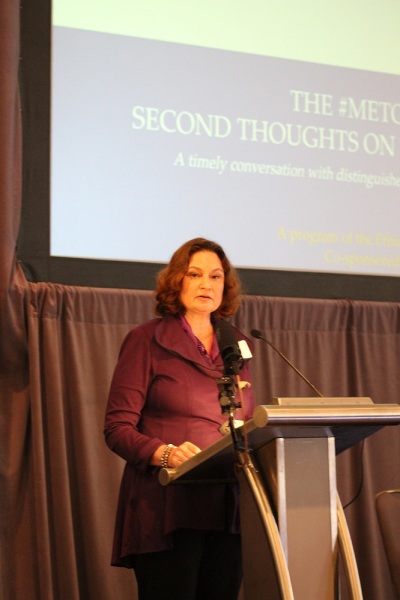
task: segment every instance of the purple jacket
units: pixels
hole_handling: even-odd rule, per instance
[[[221,414],[216,380],[223,374],[223,364],[219,355],[214,364],[201,354],[178,320],[172,316],[150,321],[132,330],[124,340],[111,385],[105,421],[105,436],[107,445],[126,461],[119,497],[115,530],[112,564],[131,567],[130,555],[166,549],[171,546],[171,533],[180,527],[210,530],[222,530],[237,532],[239,527],[236,486],[220,484],[182,485],[161,486],[158,482],[158,469],[148,464],[153,453],[161,445],[167,443],[178,445],[188,440],[203,449],[222,437],[218,427],[228,418]],[[253,408],[252,388],[244,390],[244,403],[247,419],[252,416]],[[249,367],[246,363],[240,373],[242,380],[250,381]],[[237,419],[244,419],[239,409]],[[238,339],[245,338],[238,330]]]

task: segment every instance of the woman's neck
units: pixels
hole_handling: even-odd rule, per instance
[[[183,316],[189,324],[191,328],[194,335],[203,341],[202,338],[212,337],[213,332],[213,328],[209,314],[204,315],[198,314],[200,315],[188,313]]]

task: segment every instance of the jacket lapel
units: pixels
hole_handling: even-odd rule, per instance
[[[194,364],[199,369],[209,376],[215,378],[221,377],[223,370],[223,364],[220,354],[213,365],[209,360],[201,354],[196,346],[186,333],[176,317],[172,316],[167,316],[160,320],[155,331],[155,340],[161,347],[169,351]]]

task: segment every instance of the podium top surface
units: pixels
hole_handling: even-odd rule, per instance
[[[257,427],[275,426],[316,425],[328,426],[340,424],[356,427],[361,424],[378,425],[382,426],[389,425],[395,425],[400,423],[400,406],[391,404],[355,403],[337,402],[333,402],[341,399],[329,398],[322,399],[323,402],[310,402],[315,399],[303,398],[305,399],[293,399],[289,402],[276,405],[260,405],[255,408],[253,419]],[[297,404],[292,400],[298,400]]]
[[[327,397],[322,405],[317,399],[299,398],[285,404],[256,406],[253,418],[237,429],[238,435],[242,440],[247,435],[249,449],[255,450],[277,438],[296,438],[335,437],[336,454],[340,453],[386,426],[400,424],[400,404],[375,404],[367,402],[352,403],[350,399],[331,403]],[[162,485],[166,485],[178,479],[185,481],[234,477],[234,452],[231,435],[227,435],[205,449],[175,469],[160,469],[159,480]]]

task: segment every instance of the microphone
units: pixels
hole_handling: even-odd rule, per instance
[[[219,349],[223,360],[226,373],[231,374],[237,374],[243,363],[243,357],[237,341],[234,329],[227,321],[221,320],[216,324],[215,331]]]
[[[261,331],[255,329],[251,329],[251,334],[254,338],[259,339],[263,341],[269,345],[274,351],[278,353],[283,360],[299,375],[307,384],[319,397],[323,398],[324,396],[316,387],[316,386],[312,384],[306,376],[298,370],[286,356],[281,352],[267,339],[263,337]]]

